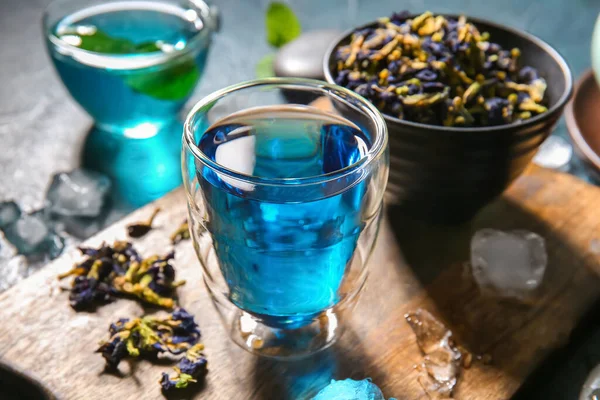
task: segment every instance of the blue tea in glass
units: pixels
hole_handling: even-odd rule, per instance
[[[340,312],[351,304],[366,277],[365,263],[375,240],[387,170],[385,126],[379,113],[361,99],[345,90],[308,80],[281,80],[275,79],[242,84],[216,100],[206,99],[188,116],[184,136],[184,180],[189,196],[191,227],[196,249],[205,271],[205,281],[219,309],[223,307],[234,341],[259,354],[281,356],[305,354],[327,346],[333,342]],[[314,91],[324,97],[333,92],[339,96],[331,98],[346,105],[345,112],[333,112],[310,105],[293,103],[287,100],[294,91]],[[235,105],[231,112],[220,115],[218,110],[231,97]]]
[[[363,223],[359,216],[365,184],[359,183],[350,185],[338,194],[328,193],[319,186],[298,189],[293,199],[286,199],[291,195],[281,193],[278,187],[266,186],[260,189],[269,201],[261,201],[245,194],[244,189],[248,188],[210,170],[204,170],[198,178],[206,199],[209,216],[209,226],[223,274],[231,290],[230,298],[239,308],[270,318],[283,316],[282,323],[303,323],[319,312],[335,304],[339,299],[337,292],[344,275],[344,271],[354,252]],[[295,179],[321,176],[341,170],[358,162],[372,145],[370,138],[346,120],[325,113],[313,108],[298,106],[261,107],[231,116],[209,129],[198,142],[198,148],[213,161],[226,168],[242,173],[267,179],[285,179],[289,185],[294,185]]]
[[[87,140],[84,158],[86,166],[102,170],[128,187],[130,193],[136,193],[131,200],[138,206],[159,196],[181,183],[177,167],[178,141],[181,130],[177,115],[198,83],[204,69],[213,22],[210,11],[202,1],[124,1],[56,0],[47,10],[45,20],[49,53],[59,76],[72,96],[94,120],[97,128]],[[146,176],[130,174],[132,169],[146,171]]]

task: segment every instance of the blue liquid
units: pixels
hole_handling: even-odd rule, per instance
[[[113,182],[112,194],[115,206],[126,209],[134,209],[142,206],[161,197],[181,184],[181,139],[182,125],[177,122],[172,125],[165,127],[150,137],[143,139],[134,139],[93,128],[86,139],[82,159],[82,165],[86,168],[102,172],[112,178]]]
[[[211,234],[221,270],[229,287],[231,301],[243,310],[260,315],[266,322],[274,325],[297,324],[334,305],[340,300],[339,289],[356,247],[358,237],[364,225],[360,213],[366,184],[354,178],[341,178],[332,183],[298,187],[293,186],[295,178],[314,177],[343,169],[355,163],[365,155],[371,145],[369,137],[340,118],[332,119],[311,108],[257,108],[252,112],[229,117],[203,135],[198,145],[206,155],[219,164],[238,172],[264,178],[288,178],[289,186],[257,186],[233,180],[206,167],[201,167],[198,174],[208,213],[208,229]]]
[[[64,18],[53,29],[53,38],[49,44],[50,53],[58,73],[72,96],[93,118],[102,130],[133,135],[140,126],[154,125],[158,130],[175,120],[180,109],[191,94],[201,75],[206,57],[206,47],[173,58],[174,53],[185,49],[189,42],[202,29],[201,20],[188,20],[184,9],[164,3],[140,2],[117,2],[85,9]],[[102,46],[89,47],[89,37],[96,41],[101,40]],[[135,50],[127,51],[130,46],[136,46]],[[171,88],[166,94],[164,88]]]

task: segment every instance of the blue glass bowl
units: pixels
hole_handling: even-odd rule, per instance
[[[137,207],[157,198],[181,184],[179,162],[182,125],[179,121],[179,113],[192,94],[203,73],[212,36],[217,26],[216,11],[201,0],[55,0],[46,10],[43,20],[48,52],[59,76],[71,95],[93,119],[95,124],[84,145],[83,166],[108,174],[114,181],[116,191],[128,205]]]
[[[89,1],[59,0],[52,3],[46,11],[44,18],[47,48],[57,72],[71,95],[90,115],[99,127],[105,130],[131,136],[146,136],[175,120],[179,112],[192,93],[202,75],[215,23],[214,14],[204,2],[171,0],[149,1],[93,0]]]

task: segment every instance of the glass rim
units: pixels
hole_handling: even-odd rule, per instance
[[[204,0],[189,0],[190,4],[198,8],[200,11],[199,17],[204,27],[192,36],[183,49],[174,51],[167,53],[155,52],[142,54],[137,57],[139,64],[133,67],[128,63],[127,67],[119,68],[118,64],[111,69],[138,69],[151,67],[163,64],[187,55],[196,51],[202,47],[203,39],[208,35],[215,31],[216,18],[208,3]],[[70,54],[71,57],[82,56],[92,59],[112,60],[117,62],[124,61],[130,61],[131,54],[117,54],[103,53],[82,49],[68,43],[56,36],[47,22],[49,16],[52,8],[61,3],[68,3],[79,4],[80,0],[52,0],[45,8],[43,13],[42,20],[44,35],[53,45]],[[106,6],[112,3],[159,3],[162,1],[150,0],[114,0],[110,2],[105,2],[101,0],[94,0],[98,2],[97,6]],[[76,12],[84,9],[87,7],[78,7]],[[166,3],[171,3],[172,0],[162,0]],[[59,21],[69,15],[65,14]]]
[[[301,78],[278,78],[274,77],[250,80],[229,86],[214,92],[197,102],[185,118],[183,136],[186,147],[190,150],[196,160],[201,162],[215,172],[236,180],[249,184],[294,187],[324,183],[342,178],[365,168],[384,154],[388,141],[387,126],[382,115],[376,107],[366,99],[352,91],[343,87],[318,80]],[[374,124],[376,133],[375,141],[363,158],[348,166],[325,174],[296,178],[269,178],[245,174],[228,168],[210,159],[196,144],[194,140],[193,123],[197,115],[206,107],[229,94],[243,89],[254,88],[263,86],[290,87],[298,86],[316,89],[324,92],[329,91],[342,93],[358,101],[358,105],[361,109]]]

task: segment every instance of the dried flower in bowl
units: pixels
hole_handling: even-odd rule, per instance
[[[352,35],[350,43],[339,47],[335,50],[333,72],[335,82],[354,91],[370,100],[385,114],[408,121],[441,126],[478,127],[508,124],[527,119],[547,111],[545,99],[546,82],[533,67],[520,66],[521,51],[517,48],[507,50],[492,41],[488,32],[481,32],[463,16],[453,19],[427,12],[411,19],[407,12],[380,19],[376,26],[357,30]]]

